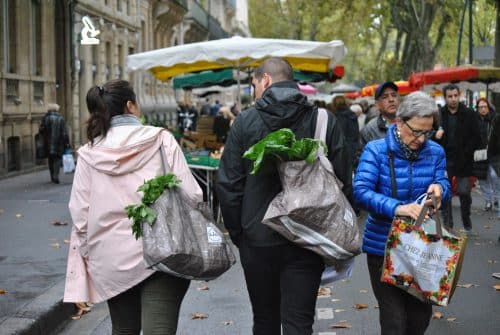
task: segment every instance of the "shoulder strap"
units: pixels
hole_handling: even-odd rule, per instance
[[[326,110],[317,108],[317,118],[314,137],[315,139],[319,139],[324,142],[326,142],[326,135],[328,123],[328,115]],[[320,146],[318,149],[318,156],[322,156],[324,155],[324,151],[323,147]]]
[[[394,160],[393,153],[390,151],[388,151],[388,156],[390,168],[391,182],[392,192],[392,196],[393,198],[397,198],[397,187],[395,177]]]

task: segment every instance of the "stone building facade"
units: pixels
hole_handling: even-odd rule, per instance
[[[247,0],[68,0],[0,0],[0,177],[46,163],[35,161],[34,138],[48,103],[58,103],[61,107],[60,111],[66,120],[72,146],[76,149],[85,142],[85,125],[88,115],[85,103],[86,92],[92,86],[114,78],[122,78],[132,82],[138,95],[144,113],[151,118],[166,121],[172,118],[176,95],[170,83],[159,82],[148,73],[126,73],[125,61],[128,54],[192,42],[228,37],[234,34],[249,36],[247,21]],[[100,33],[95,37],[99,44],[81,44],[82,38],[88,37],[89,22]]]

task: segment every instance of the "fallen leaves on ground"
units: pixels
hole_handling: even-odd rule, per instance
[[[0,215],[4,213],[4,209],[2,208],[0,208]]]
[[[353,327],[349,324],[348,324],[346,320],[342,320],[335,324],[330,325],[330,328],[337,329],[344,329],[351,328]]]
[[[53,243],[49,245],[52,247],[55,248],[61,248],[61,247],[60,243]]]
[[[448,322],[453,322],[457,319],[454,317],[450,317],[446,319]]]
[[[455,286],[462,288],[469,288],[478,286],[480,285],[468,283],[466,284],[458,284]]]
[[[337,298],[330,300],[333,302],[339,302],[342,300],[340,299],[335,299]]]
[[[0,289],[0,294],[5,294],[9,292],[4,289]]]
[[[93,305],[89,303],[76,303],[75,305],[77,309],[77,313],[72,316],[73,321],[74,320],[78,320],[79,319],[85,314],[90,312]]]
[[[55,220],[56,221],[52,221],[51,224],[55,226],[64,226],[68,225],[68,222],[63,222]]]
[[[200,287],[198,287],[197,290],[200,291],[205,291],[209,290],[209,287],[206,285]]]
[[[334,312],[337,313],[343,312],[346,310],[342,309],[335,309]]]
[[[490,229],[491,227],[492,226],[486,225],[482,226],[486,229]]]
[[[364,309],[368,308],[368,305],[366,304],[358,304],[360,303],[354,305],[355,310],[356,309]]]
[[[500,284],[497,284],[493,286],[494,289],[498,291],[500,291]]]
[[[362,289],[358,292],[363,293],[368,293],[368,290],[364,289]]]
[[[233,324],[234,322],[231,320],[227,320],[229,321],[224,321],[223,324],[224,326],[228,326]]]
[[[331,295],[331,291],[330,288],[324,287],[320,287],[318,290],[317,296],[319,297],[324,296],[329,296]]]
[[[434,312],[432,316],[433,319],[441,319],[443,317],[442,313],[438,312]]]
[[[16,218],[21,218],[24,216],[22,214],[18,213],[16,214]]]
[[[199,319],[204,319],[208,318],[208,314],[200,313],[193,313],[191,314],[191,318],[192,320]]]
[[[64,242],[66,244],[70,244],[70,240],[65,239]]]

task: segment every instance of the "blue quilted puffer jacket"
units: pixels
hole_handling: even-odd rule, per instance
[[[383,256],[386,242],[396,207],[400,205],[414,202],[418,197],[426,192],[430,184],[440,184],[443,190],[443,199],[448,199],[450,195],[450,185],[446,176],[446,162],[444,150],[440,145],[430,140],[425,141],[416,161],[410,161],[405,158],[401,149],[395,138],[393,129],[396,125],[392,125],[388,130],[385,138],[369,142],[365,147],[361,156],[353,184],[355,201],[369,212],[365,225],[362,250],[366,253],[379,256]],[[397,190],[397,199],[392,197],[392,192],[389,159],[388,151],[393,153],[395,175]]]

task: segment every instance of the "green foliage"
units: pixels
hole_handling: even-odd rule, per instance
[[[271,133],[248,149],[243,155],[243,157],[254,161],[253,168],[251,174],[256,174],[260,168],[264,159],[265,158],[271,156],[277,157],[281,160],[288,161],[305,160],[309,163],[313,163],[317,155],[317,152],[320,146],[326,151],[327,149],[325,144],[321,141],[317,139],[306,138],[296,141],[294,133],[289,129],[283,128]]]
[[[170,173],[166,175],[159,176],[144,182],[144,184],[139,187],[137,191],[139,192],[143,192],[143,196],[140,204],[136,205],[129,205],[125,207],[128,218],[133,220],[132,228],[132,232],[136,239],[142,236],[142,225],[145,221],[152,226],[156,220],[157,214],[153,209],[149,207],[152,204],[158,199],[165,189],[171,189],[177,187],[181,182],[174,174]]]

